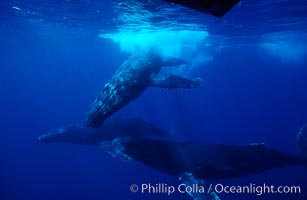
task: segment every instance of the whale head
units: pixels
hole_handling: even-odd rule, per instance
[[[99,144],[100,139],[96,129],[92,128],[85,127],[80,125],[69,125],[67,126],[55,129],[44,134],[38,138],[41,142],[46,143],[64,143],[83,144],[92,145]]]

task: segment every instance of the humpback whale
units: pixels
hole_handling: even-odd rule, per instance
[[[265,144],[259,143],[242,146],[223,144],[207,144],[183,142],[174,142],[166,140],[166,133],[160,129],[145,122],[139,119],[125,120],[116,119],[118,120],[108,120],[99,128],[93,128],[82,126],[70,126],[54,130],[40,137],[39,140],[45,143],[57,142],[60,143],[69,143],[89,145],[98,145],[103,149],[116,156],[127,159],[132,158],[159,171],[175,176],[180,176],[181,174],[188,173],[199,179],[222,179],[238,177],[250,174],[258,173],[268,169],[283,167],[294,165],[302,165],[307,166],[307,147],[307,124],[298,132],[298,141],[299,155],[293,155],[269,148]]]
[[[220,179],[233,178],[256,173],[264,171],[268,169],[283,167],[294,165],[303,165],[307,166],[307,158],[299,155],[292,155],[276,150],[269,148],[264,143],[259,143],[242,146],[223,144],[205,144],[182,142],[173,142],[155,138],[141,137],[117,138],[110,143],[119,150],[121,154],[124,154],[157,170],[173,176],[179,176],[184,173],[190,173],[195,177],[201,179]],[[104,148],[104,144],[102,144],[102,148]],[[108,143],[107,147],[111,145]]]
[[[200,86],[202,82],[200,78],[192,79],[188,79],[174,75],[160,75],[158,74],[163,66],[178,66],[186,63],[184,60],[172,57],[163,60],[158,54],[151,52],[146,53],[140,53],[131,55],[121,66],[115,73],[111,79],[106,83],[98,96],[92,104],[87,114],[86,126],[91,127],[99,127],[103,122],[106,119],[121,108],[141,94],[148,86],[167,88],[194,88]]]

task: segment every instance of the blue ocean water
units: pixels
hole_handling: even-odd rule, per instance
[[[130,193],[129,185],[145,183],[179,185],[178,179],[154,170],[136,161],[126,163],[109,155],[98,148],[64,144],[41,144],[37,138],[49,130],[72,123],[83,123],[88,108],[104,84],[132,51],[143,50],[153,46],[164,55],[179,56],[186,59],[190,64],[185,67],[170,69],[175,73],[189,77],[201,77],[206,82],[202,87],[191,90],[168,90],[156,88],[149,88],[137,99],[119,111],[113,116],[125,118],[138,117],[169,132],[176,140],[195,141],[206,143],[246,144],[254,142],[264,142],[274,148],[293,154],[297,153],[296,135],[301,126],[307,122],[307,58],[307,3],[303,0],[296,1],[286,0],[243,0],[221,19],[160,1],[111,1],[75,0],[57,1],[17,0],[11,1],[3,0],[0,4],[0,93],[0,119],[1,123],[0,144],[0,200],[67,199],[191,199],[186,195],[176,193],[172,195]],[[211,181],[228,185],[268,184],[285,186],[298,185],[302,188],[301,194],[266,194],[259,196],[255,194],[219,194],[221,199],[307,199],[307,178],[306,167],[287,167],[285,168],[268,170],[262,173],[234,179]]]

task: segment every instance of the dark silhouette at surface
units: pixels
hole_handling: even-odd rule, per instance
[[[237,4],[240,0],[165,0],[163,1],[179,4],[186,7],[196,10],[200,12],[207,13],[213,15],[217,17],[221,17],[223,16]]]

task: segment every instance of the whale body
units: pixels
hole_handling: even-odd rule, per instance
[[[201,179],[220,179],[233,178],[256,173],[269,169],[289,166],[294,165],[307,165],[307,159],[298,155],[292,155],[276,150],[269,148],[264,144],[253,144],[242,146],[223,144],[205,144],[182,142],[173,142],[155,138],[140,137],[129,138],[119,138],[112,141],[112,145],[125,154],[136,160],[157,170],[173,176],[179,176],[184,173],[190,173],[195,177]]]
[[[106,119],[127,104],[140,95],[148,86],[167,88],[194,88],[200,86],[202,82],[200,78],[194,79],[188,79],[174,75],[162,75],[158,74],[163,66],[178,66],[186,63],[185,61],[179,58],[169,57],[171,58],[162,59],[158,54],[150,52],[145,53],[132,54],[121,66],[115,73],[111,79],[106,83],[98,96],[92,104],[87,114],[86,126],[91,127],[99,127],[103,122]]]

